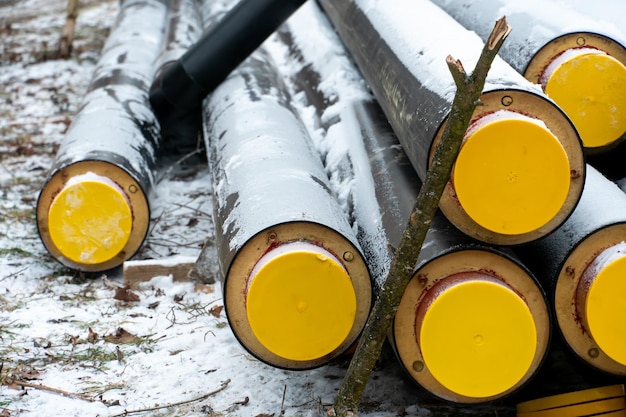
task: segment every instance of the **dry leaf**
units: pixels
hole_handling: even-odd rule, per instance
[[[140,301],[140,297],[138,295],[131,291],[129,287],[125,287],[121,288],[117,288],[114,297],[114,299],[122,301],[132,302],[136,302]]]
[[[95,333],[91,327],[89,327],[88,330],[89,332],[87,337],[87,341],[93,344],[94,343],[96,343],[99,336],[96,332]]]
[[[217,305],[210,308],[209,313],[216,318],[219,318],[224,306],[221,305],[217,306]]]
[[[141,338],[129,332],[122,327],[118,327],[115,333],[110,335],[105,335],[104,340],[109,343],[123,344],[139,342]]]

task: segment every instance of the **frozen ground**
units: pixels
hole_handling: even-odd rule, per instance
[[[221,286],[174,282],[169,276],[157,277],[137,289],[138,302],[115,298],[117,290],[122,284],[121,269],[88,276],[65,268],[48,255],[37,235],[34,206],[59,144],[78,107],[118,8],[117,0],[81,0],[73,56],[68,60],[54,60],[54,51],[65,20],[65,0],[0,0],[0,416],[113,416],[132,415],[155,416],[319,416],[332,401],[348,364],[348,358],[315,370],[298,372],[273,369],[250,356],[235,340],[222,309]],[[210,180],[207,166],[164,161],[152,201],[151,232],[136,259],[157,259],[180,255],[196,258],[205,239],[213,234]],[[386,350],[365,392],[360,417],[472,415],[513,416],[512,406],[488,406],[463,409],[436,401],[406,379],[391,354]]]

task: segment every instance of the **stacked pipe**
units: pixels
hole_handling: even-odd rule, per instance
[[[600,162],[612,159],[601,155],[614,153],[623,166],[618,146],[623,141],[626,128],[626,33],[620,28],[619,13],[611,9],[617,3],[602,1],[589,4],[554,1],[490,1],[490,5],[442,0],[433,0],[467,28],[476,31],[484,40],[489,35],[489,28],[500,14],[505,13],[515,29],[501,50],[501,55],[529,80],[539,84],[569,115],[581,135],[586,153],[601,172],[605,166]],[[624,227],[625,197],[622,191],[593,168],[588,168],[589,173],[580,202],[570,218],[553,234],[520,250],[523,258],[550,291],[556,321],[566,343],[580,360],[608,374],[625,375],[626,333],[621,325],[626,317],[622,271],[623,244],[626,234]]]
[[[314,57],[294,75],[329,133],[337,121],[349,121],[344,134],[354,138],[345,172],[372,186],[352,189],[353,227],[335,192],[280,74],[266,49],[258,45],[303,2],[294,0],[276,12],[274,1],[244,0],[226,13],[226,3],[208,2],[203,7],[206,35],[183,55],[200,32],[194,0],[172,2],[124,0],[84,101],[58,153],[38,201],[37,219],[40,236],[50,253],[67,267],[97,272],[117,266],[137,252],[148,230],[150,193],[162,131],[176,149],[190,144],[202,118],[205,144],[213,176],[216,239],[227,315],[235,336],[254,356],[273,366],[290,369],[307,369],[323,365],[347,351],[357,340],[392,255],[383,242],[396,245],[446,123],[455,89],[443,55],[449,53],[471,68],[483,43],[430,1],[319,0],[350,53],[343,50],[320,9],[310,2],[304,14],[281,28],[281,39],[288,44],[293,63],[301,56]],[[396,316],[390,338],[402,366],[413,380],[439,398],[460,403],[482,403],[507,396],[527,383],[543,362],[550,338],[549,307],[535,276],[550,289],[550,299],[559,329],[576,355],[596,369],[619,377],[626,374],[623,271],[626,252],[626,195],[595,170],[585,165],[581,141],[573,124],[553,100],[504,61],[496,59],[444,194]],[[577,65],[590,72],[589,64],[608,66],[610,76],[622,74],[615,94],[605,94],[602,101],[622,107],[623,62],[616,42],[594,33],[564,35],[557,44],[531,53],[551,62],[540,77],[546,92],[559,102],[562,76],[578,79]],[[324,90],[320,85],[322,63],[329,58],[338,61],[358,93],[339,114],[328,114],[341,92]],[[589,153],[609,148],[624,134],[621,117],[595,135],[586,135],[586,120],[576,122]],[[314,29],[332,53],[317,56],[301,34]],[[252,34],[238,31],[239,26],[265,20],[263,16],[273,16]],[[371,97],[347,55],[352,55],[381,107]],[[524,244],[516,255],[504,246]],[[159,125],[149,104],[149,98],[163,124]],[[427,41],[437,35],[436,49]],[[606,122],[595,120],[590,130]]]
[[[291,369],[306,369],[322,365],[346,351],[357,339],[369,313],[372,295],[369,273],[357,241],[344,213],[332,194],[322,164],[298,115],[291,106],[288,92],[270,57],[262,48],[256,51],[214,91],[205,103],[204,126],[207,150],[213,176],[216,243],[223,279],[224,303],[232,330],[243,346],[259,359],[274,366]]]
[[[391,339],[401,364],[413,380],[439,398],[458,403],[482,403],[502,398],[516,391],[529,381],[542,363],[547,351],[551,331],[547,303],[541,288],[533,276],[510,251],[481,244],[463,235],[439,213],[432,221],[413,275],[404,293],[392,327]],[[415,173],[405,168],[402,174],[402,158],[388,126],[372,120],[370,112],[363,108],[358,115],[364,129],[368,154],[375,159],[372,163],[378,190],[391,182],[395,184],[401,174],[407,176],[404,181],[419,186]],[[393,195],[407,192],[407,187],[392,192],[391,201],[382,201],[386,234],[393,245],[399,243],[404,223],[390,222],[384,206],[399,203],[393,200]],[[408,219],[412,204],[397,205],[404,218]],[[413,188],[411,195],[416,198],[418,189]]]
[[[535,240],[555,230],[571,213],[579,199],[583,187],[585,167],[581,144],[575,128],[559,107],[540,90],[500,59],[496,58],[489,73],[481,101],[474,114],[472,123],[462,146],[449,183],[440,202],[440,209],[454,225],[467,234],[485,242],[506,245],[520,244]],[[445,54],[450,54],[469,68],[473,67],[483,43],[477,36],[463,27],[435,5],[427,1],[404,2],[397,0],[382,2],[363,0],[320,0],[322,5],[371,88],[390,122],[418,175],[423,179],[434,150],[440,139],[453,98],[455,86],[445,63]]]
[[[410,377],[429,392],[442,399],[459,403],[483,403],[507,396],[525,384],[539,368],[547,351],[550,334],[550,323],[546,299],[538,283],[510,250],[486,245],[463,234],[438,213],[431,224],[413,275],[398,309],[390,337],[401,364]],[[332,171],[343,172],[351,186],[353,216],[359,231],[359,239],[371,264],[385,260],[383,265],[370,265],[384,276],[389,269],[391,255],[387,248],[398,245],[421,184],[379,106],[367,92],[365,85],[322,12],[312,4],[305,7],[282,27],[279,35],[287,45],[291,57],[289,65],[298,68],[294,82],[305,92],[308,102],[316,107],[318,116],[329,137],[327,160]],[[336,148],[345,149],[346,156],[337,155]],[[329,67],[333,69],[333,75],[323,70]],[[316,33],[313,45],[310,30]]]
[[[105,45],[82,103],[61,144],[37,203],[37,222],[39,234],[45,246],[52,256],[68,267],[84,271],[100,271],[116,267],[136,253],[146,236],[149,224],[149,194],[153,185],[156,160],[159,146],[159,127],[148,101],[148,90],[154,74],[154,63],[159,53],[166,25],[167,5],[158,0],[123,0],[120,5],[119,14]]]
[[[626,308],[624,270],[626,263],[626,194],[592,167],[588,167],[588,174],[584,191],[579,205],[565,224],[551,235],[518,250],[519,254],[550,291],[551,302],[558,327],[566,343],[580,360],[604,373],[622,376],[626,375]]]
[[[432,0],[467,28],[475,31],[483,40],[487,38],[496,19],[504,14],[514,29],[500,51],[500,55],[531,82],[541,85],[544,91],[560,105],[573,121],[581,136],[586,152],[591,155],[609,151],[623,140],[626,129],[626,33],[623,29],[623,5],[609,0],[602,0],[591,2],[568,2],[557,0],[491,0],[487,2]]]

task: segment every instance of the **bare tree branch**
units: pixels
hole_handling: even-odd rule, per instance
[[[461,63],[449,56],[446,60],[457,87],[451,110],[440,142],[435,151],[432,164],[427,173],[398,247],[395,253],[387,276],[375,303],[345,377],[338,391],[333,407],[326,412],[330,416],[346,417],[355,415],[371,372],[379,356],[386,336],[405,289],[411,278],[426,235],[457,156],[463,139],[484,87],[486,76],[496,55],[511,29],[504,17],[496,23],[488,42],[483,49],[475,69],[468,77]]]

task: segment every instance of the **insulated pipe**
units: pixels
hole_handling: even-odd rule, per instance
[[[163,36],[167,8],[164,2],[157,0],[123,0],[117,20],[108,38],[81,106],[60,146],[37,202],[37,224],[40,237],[51,255],[66,266],[83,271],[102,271],[118,266],[136,253],[146,236],[150,219],[148,195],[153,184],[157,149],[159,145],[158,124],[148,102],[148,91],[154,72],[153,64],[159,52]]]
[[[541,85],[544,91],[568,114],[581,136],[586,152],[590,154],[606,152],[623,139],[626,131],[626,33],[623,29],[623,3],[610,0],[568,2],[560,0],[490,0],[482,1],[432,0],[467,28],[475,31],[484,41],[488,37],[494,22],[501,16],[505,15],[513,30],[500,51],[500,55],[531,82]]]
[[[184,128],[189,119],[199,112],[203,99],[215,89],[238,65],[267,39],[305,0],[240,0],[181,57],[176,62],[164,69],[153,82],[150,93],[150,100],[157,116],[164,128],[174,133],[178,128]],[[195,137],[191,138],[176,137],[172,146],[195,146]],[[191,143],[184,143],[190,139],[194,139]]]
[[[438,212],[426,237],[414,276],[402,300],[390,337],[402,364],[411,378],[438,397],[461,403],[480,403],[502,397],[514,391],[529,380],[544,359],[550,336],[550,324],[547,303],[542,291],[532,276],[508,250],[480,243],[459,232]],[[312,2],[304,6],[278,31],[289,50],[289,66],[295,69],[295,85],[304,91],[308,104],[315,107],[326,137],[322,146],[333,185],[339,182],[338,192],[349,183],[352,211],[360,242],[372,270],[386,276],[391,260],[389,247],[398,245],[421,185],[416,173],[402,150],[381,109],[368,93],[366,86],[328,22]]]
[[[577,357],[594,368],[615,375],[626,375],[626,260],[626,194],[592,167],[588,167],[588,174],[581,201],[572,215],[556,232],[517,251],[522,259],[549,290],[557,323],[564,340]]]
[[[207,151],[213,174],[215,237],[220,266],[223,276],[224,305],[233,332],[242,345],[256,357],[272,366],[289,369],[306,369],[321,366],[346,351],[357,339],[369,313],[372,296],[370,277],[356,239],[344,213],[332,193],[321,162],[300,119],[290,104],[290,98],[280,75],[263,49],[259,49],[221,84],[205,103],[204,128]]]
[[[574,127],[564,113],[535,86],[525,79],[510,66],[496,57],[491,68],[484,91],[447,186],[440,202],[440,208],[453,224],[467,234],[485,242],[504,245],[520,244],[535,240],[553,231],[571,214],[582,192],[585,166],[580,140]],[[441,137],[456,88],[445,61],[446,53],[461,60],[467,68],[473,68],[483,46],[481,40],[427,0],[417,0],[409,3],[398,0],[382,2],[370,0],[319,0],[372,89],[420,178],[424,178],[435,148]]]
[[[390,339],[402,366],[413,380],[432,394],[447,401],[471,404],[483,403],[505,397],[520,389],[538,370],[546,355],[551,332],[548,305],[542,289],[532,275],[509,250],[482,244],[464,235],[448,222],[439,212],[430,225],[413,275],[403,295],[390,332]],[[392,247],[398,244],[420,187],[420,182],[388,125],[383,122],[382,112],[372,104],[355,109],[372,167],[385,233]]]

